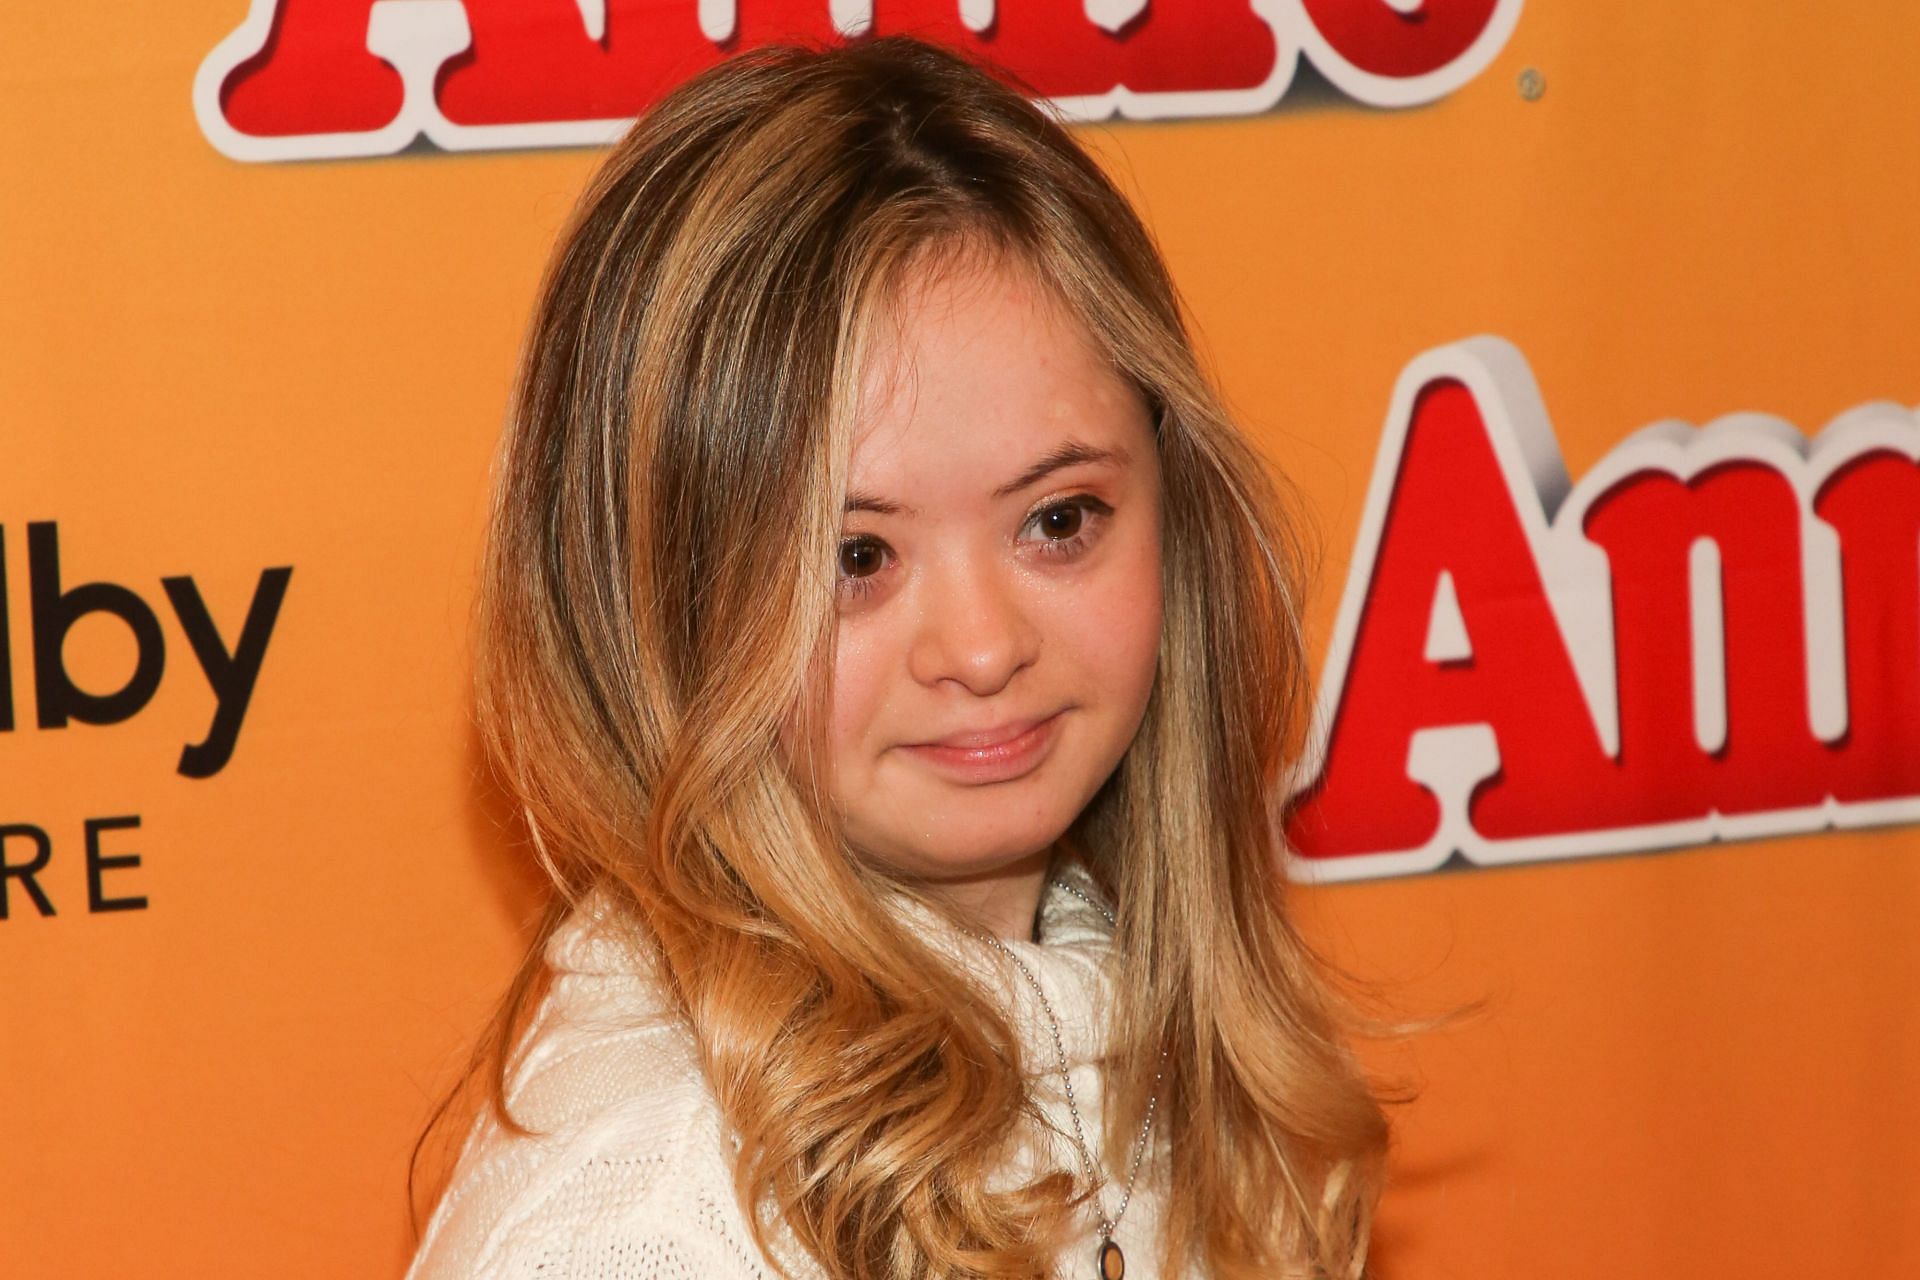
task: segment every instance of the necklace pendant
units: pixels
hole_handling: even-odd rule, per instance
[[[1124,1255],[1120,1248],[1111,1238],[1102,1238],[1097,1255],[1097,1280],[1123,1280],[1125,1273],[1125,1262]]]

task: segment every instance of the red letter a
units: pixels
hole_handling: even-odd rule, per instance
[[[1319,729],[1326,737],[1321,771],[1289,823],[1289,841],[1315,879],[1428,870],[1457,849],[1470,854],[1484,837],[1520,838],[1590,825],[1593,815],[1585,784],[1605,779],[1609,765],[1541,570],[1551,558],[1546,508],[1567,493],[1564,469],[1520,355],[1502,339],[1480,338],[1430,352],[1407,369],[1388,423],[1331,652],[1323,669]],[[1556,563],[1561,584],[1581,586],[1583,564],[1571,557]],[[1604,593],[1604,578],[1584,585]]]

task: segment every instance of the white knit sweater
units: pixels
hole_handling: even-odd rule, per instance
[[[408,1273],[408,1280],[523,1277],[529,1280],[773,1280],[778,1274],[756,1249],[731,1184],[731,1158],[737,1147],[698,1068],[688,1030],[665,1012],[646,958],[595,925],[605,908],[597,907],[564,921],[546,949],[557,976],[509,1077],[510,1110],[542,1136],[521,1137],[503,1132],[486,1111],[477,1119]],[[1059,1023],[1076,1103],[1090,1146],[1101,1132],[1101,1054],[1112,981],[1106,967],[1111,931],[1099,911],[1052,884],[1041,902],[1039,943],[1008,942],[1037,978]],[[1080,1172],[1050,1019],[1024,977],[990,944],[956,931],[902,896],[894,905],[947,955],[1002,1000],[1019,1031],[1030,1093],[1056,1132],[1032,1134],[1003,1178],[1029,1177],[1044,1164]],[[1125,1250],[1128,1280],[1154,1280],[1163,1197],[1145,1161],[1115,1238]],[[1066,1278],[1096,1276],[1097,1232],[1088,1211],[1084,1235],[1061,1258],[1055,1273]],[[773,1232],[772,1251],[797,1280],[823,1275],[782,1224]],[[1103,1164],[1111,1180],[1101,1196],[1108,1215],[1118,1208],[1127,1170]],[[1069,865],[1060,878],[1098,898],[1083,869]]]

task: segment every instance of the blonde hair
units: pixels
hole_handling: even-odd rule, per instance
[[[1213,1277],[1361,1275],[1388,1134],[1380,1097],[1345,1044],[1347,1007],[1287,918],[1275,797],[1304,736],[1309,680],[1299,621],[1303,556],[1273,478],[1230,420],[1197,359],[1175,289],[1149,233],[1100,167],[1019,87],[935,46],[896,36],[823,49],[764,47],[735,57],[675,88],[614,146],[584,192],[543,278],[501,455],[476,621],[478,721],[555,892],[530,950],[470,1068],[501,1124],[525,1134],[505,1106],[508,1062],[548,982],[541,950],[567,911],[594,890],[610,893],[656,956],[664,994],[693,1029],[706,1079],[741,1141],[734,1181],[743,1206],[771,1203],[830,1277],[1042,1275],[1076,1220],[1073,1181],[1062,1171],[1004,1193],[987,1188],[1030,1112],[1006,1015],[885,910],[886,874],[849,855],[821,783],[835,626],[834,581],[855,392],[872,328],[907,274],[942,255],[985,248],[1031,268],[1067,302],[1153,411],[1163,487],[1164,620],[1159,669],[1139,733],[1115,772],[1062,839],[1119,907],[1104,1150],[1125,1153],[1165,1053],[1150,1172],[1170,1180],[1162,1266],[1173,1276],[1201,1263]],[[768,1223],[748,1209],[763,1250]]]

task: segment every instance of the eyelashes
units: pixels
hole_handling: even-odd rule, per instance
[[[884,557],[888,552],[883,542],[865,535],[842,541],[840,549],[840,570],[836,586],[841,599],[849,601],[857,600],[866,596],[874,590],[873,573],[855,575],[846,572],[850,552],[858,550],[873,558]]]
[[[1042,535],[1034,545],[1034,552],[1049,562],[1062,563],[1076,559],[1097,542],[1114,510],[1109,504],[1091,494],[1083,493],[1045,503],[1033,511],[1022,525],[1022,532],[1038,527]],[[837,589],[843,600],[854,600],[866,596],[876,588],[876,577],[893,550],[880,538],[864,534],[843,539],[839,545]]]
[[[1047,518],[1058,515],[1071,517],[1071,528],[1061,532],[1063,536],[1043,538],[1036,546],[1037,553],[1051,558],[1072,559],[1086,550],[1097,536],[1104,517],[1111,515],[1112,507],[1090,494],[1078,494],[1067,498],[1044,504],[1033,513],[1023,527],[1044,526]]]

